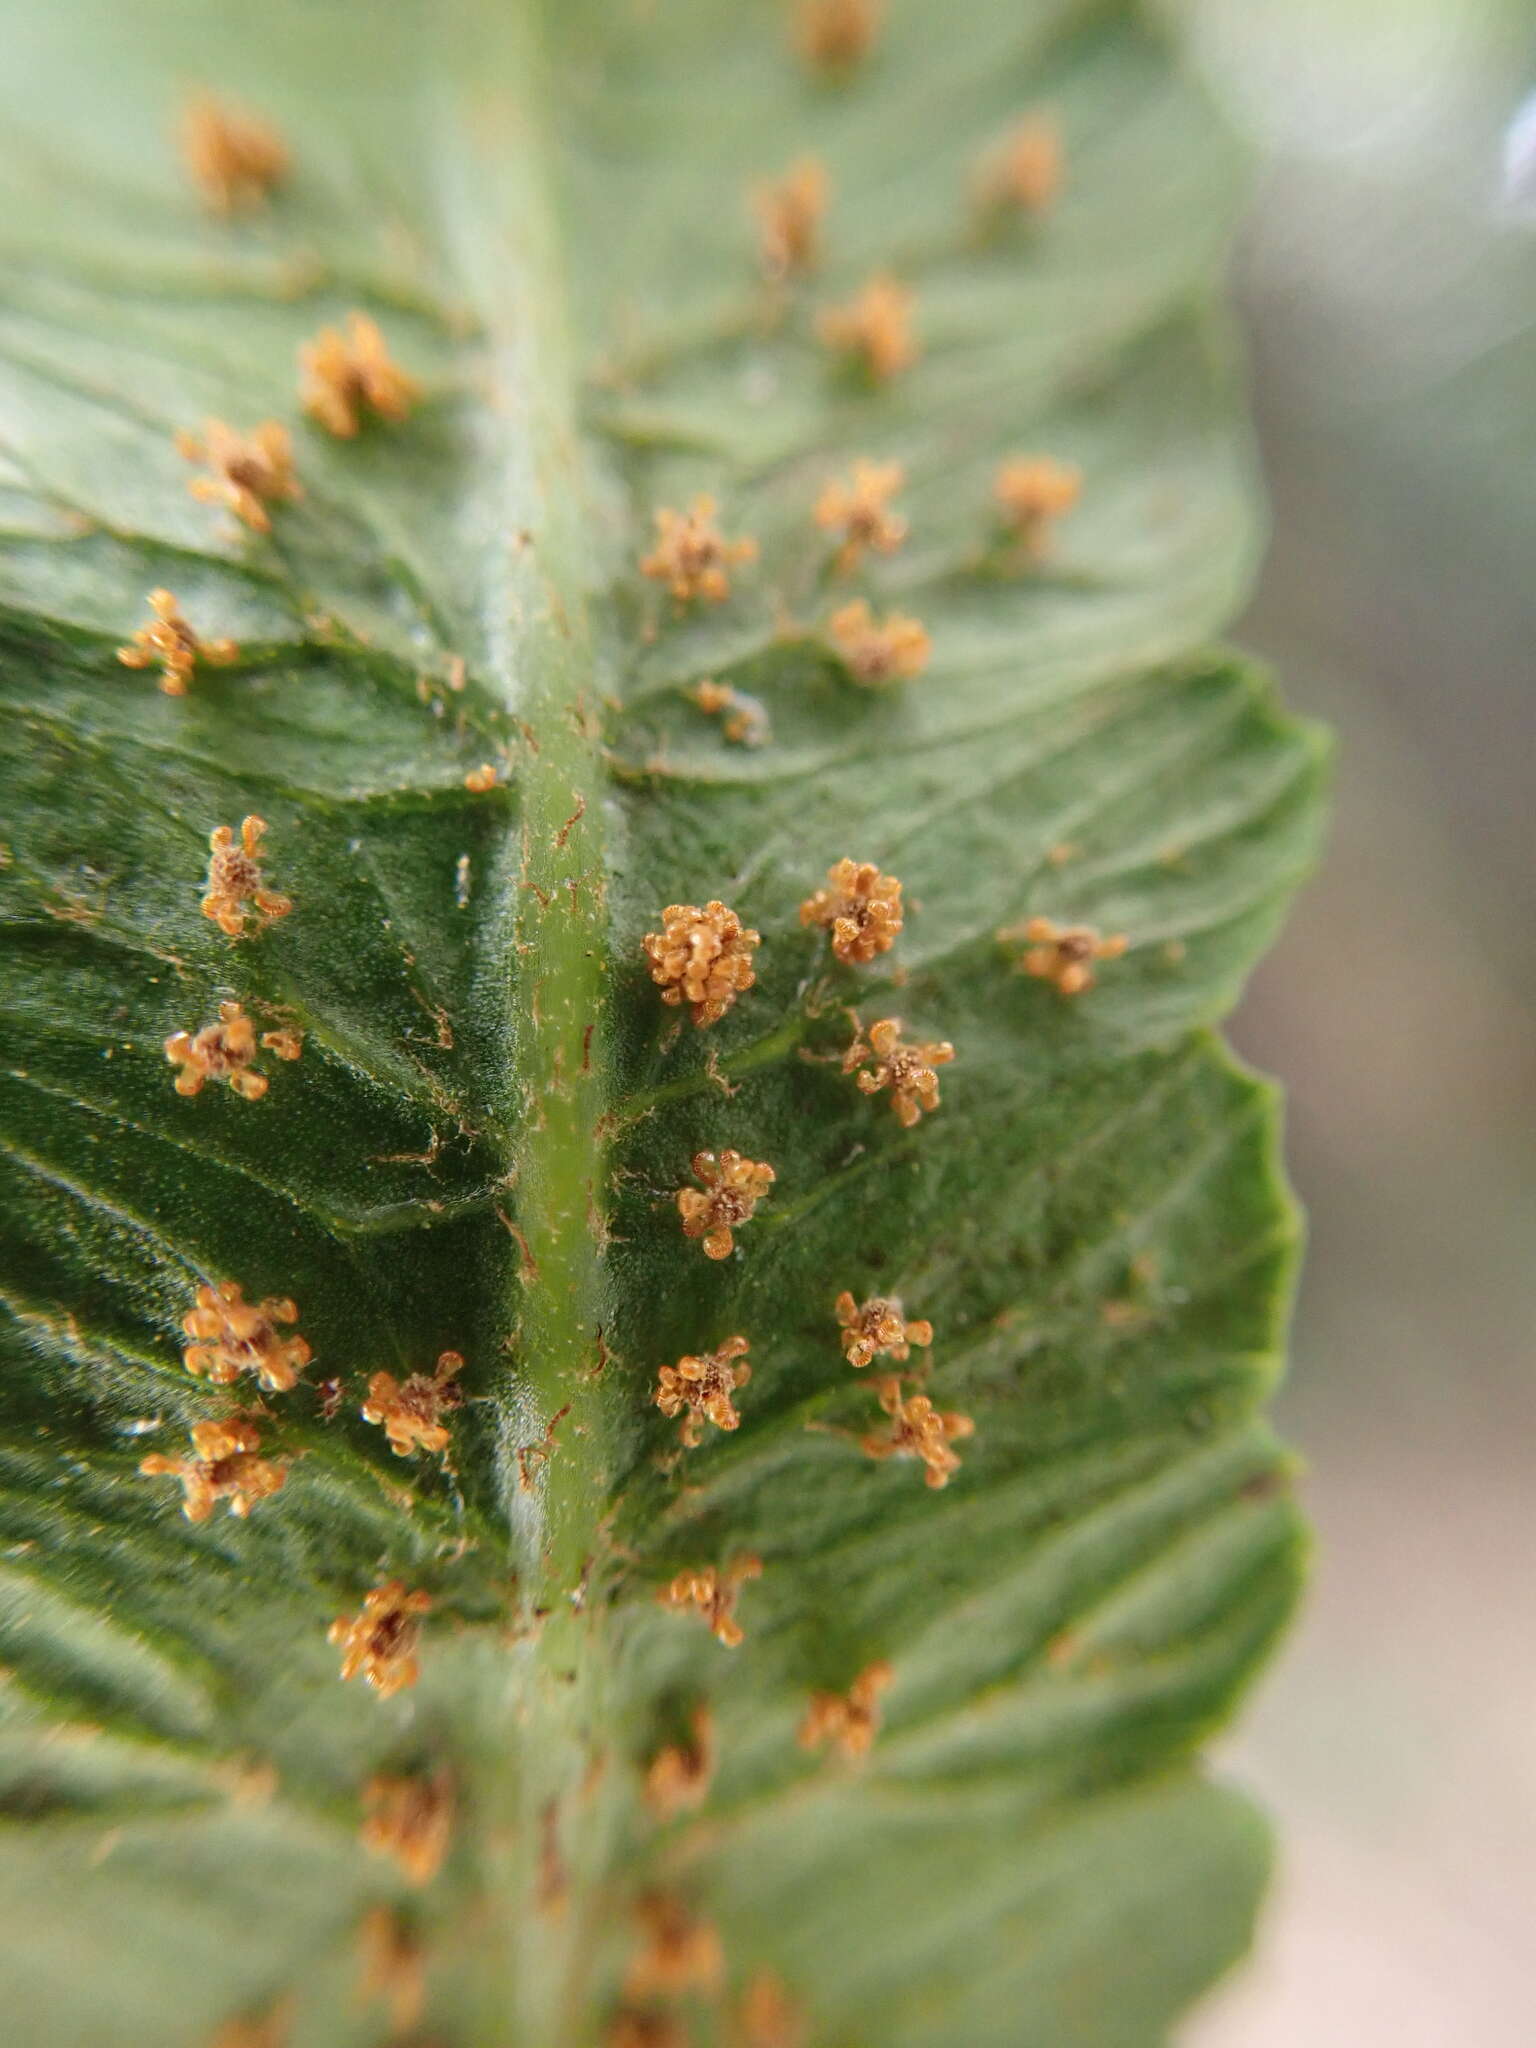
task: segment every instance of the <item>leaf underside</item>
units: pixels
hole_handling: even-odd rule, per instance
[[[19,2048],[192,2044],[291,1995],[294,2048],[596,2044],[620,2005],[638,1894],[662,1886],[721,1931],[725,1990],[683,2002],[694,2041],[728,2042],[741,1987],[771,1969],[821,2048],[1148,2045],[1243,1944],[1267,1860],[1262,1825],[1194,1761],[1285,1620],[1299,1571],[1287,1462],[1256,1416],[1275,1378],[1296,1226],[1276,1174],[1274,1102],[1211,1038],[1315,848],[1320,755],[1246,664],[1208,646],[1238,602],[1255,545],[1254,492],[1217,284],[1237,180],[1227,138],[1136,7],[1043,0],[897,0],[874,58],[842,86],[807,77],[771,0],[458,0],[6,4],[0,233],[0,913],[4,919],[0,1201],[0,1887],[7,2039]],[[249,1517],[190,1525],[138,1461],[232,1404],[181,1367],[181,1319],[201,1281],[294,1299],[315,1357],[299,1390],[265,1401],[287,1484]],[[884,692],[854,689],[818,629],[841,594],[808,508],[858,456],[903,463],[910,543],[848,586],[932,633],[928,674]],[[933,1320],[931,1393],[976,1423],[948,1489],[860,1452],[875,1397],[841,1357],[831,1303],[845,1287]],[[231,225],[201,208],[165,138],[189,78],[251,102],[283,129],[296,169],[269,209]],[[425,390],[411,420],[340,442],[297,420],[295,349],[359,307]],[[757,986],[705,1032],[660,1005],[640,947],[665,905],[721,897],[763,933]],[[206,419],[292,421],[305,493],[258,539],[191,499],[172,435]],[[761,552],[724,605],[682,618],[637,570],[656,508],[708,491]],[[231,1000],[306,1037],[261,1101],[175,1094],[161,1044]],[[1044,223],[980,239],[964,203],[975,153],[1040,103],[1066,136],[1067,188]],[[1013,450],[1078,462],[1085,496],[1041,570],[999,576],[984,561],[992,471]],[[431,1593],[419,1685],[387,1703],[340,1681],[325,1627],[390,1574]],[[459,1815],[445,1868],[419,1891],[358,1843],[361,1787],[378,1770],[449,1772]],[[923,359],[878,390],[837,376],[813,320],[883,266],[916,287]],[[809,284],[764,286],[743,194],[809,152],[831,173],[825,266]],[[940,1108],[909,1131],[840,1069],[853,1010],[956,1045]],[[847,853],[902,877],[907,930],[873,967],[840,968],[796,906]],[[467,1359],[450,1461],[397,1459],[358,1409],[370,1373],[424,1371],[450,1346]],[[753,1345],[740,1429],[685,1453],[651,1401],[657,1367],[741,1332]],[[776,1167],[774,1192],[718,1265],[682,1236],[674,1200],[695,1150],[730,1146]],[[211,829],[266,818],[269,872],[293,914],[239,943],[198,914]],[[114,660],[158,585],[242,652],[175,700]],[[1130,936],[1081,999],[1019,974],[996,932],[1038,913]],[[859,1770],[796,1746],[804,1706],[881,1658],[894,1668],[876,1748]],[[708,1703],[719,1763],[704,1805],[663,1825],[640,1796],[643,1767]],[[735,1652],[655,1597],[677,1571],[759,1555]],[[426,1972],[422,2024],[357,1991],[357,1928],[387,1904]],[[686,692],[710,676],[762,701],[771,743],[734,747]]]

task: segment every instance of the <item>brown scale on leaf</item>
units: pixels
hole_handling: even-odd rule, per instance
[[[659,1603],[673,1610],[696,1609],[707,1622],[716,1639],[727,1648],[739,1647],[745,1633],[735,1618],[735,1609],[743,1583],[762,1577],[762,1562],[754,1554],[735,1559],[722,1574],[712,1566],[682,1571],[657,1594]]]
[[[743,926],[737,914],[717,899],[702,907],[672,904],[663,911],[663,932],[645,934],[644,948],[651,964],[651,976],[661,989],[663,1002],[673,1006],[689,1003],[695,1027],[702,1029],[720,1020],[733,1005],[738,995],[754,986],[756,978],[751,957],[761,942],[758,931]]]
[[[1105,936],[1091,925],[1059,926],[1047,917],[1034,917],[1020,927],[1011,928],[998,935],[1004,945],[1024,938],[1027,947],[1017,964],[1026,975],[1051,982],[1064,997],[1080,995],[1095,984],[1095,964],[1123,957],[1129,944],[1125,934]]]
[[[184,1490],[183,1513],[189,1521],[202,1522],[210,1518],[218,1500],[226,1500],[231,1514],[244,1519],[256,1503],[280,1491],[286,1479],[285,1467],[260,1457],[261,1433],[258,1417],[241,1415],[222,1421],[204,1421],[191,1426],[192,1456],[176,1458],[154,1453],[141,1461],[138,1472],[147,1476],[174,1476],[180,1480]]]
[[[869,1753],[880,1725],[879,1695],[891,1684],[894,1672],[888,1662],[878,1660],[858,1675],[846,1695],[829,1692],[815,1692],[796,1736],[802,1749],[813,1750],[830,1743],[848,1760],[857,1762]]]
[[[689,693],[693,702],[708,715],[723,715],[722,730],[726,739],[733,743],[755,748],[768,742],[771,736],[768,717],[762,702],[750,694],[710,679],[703,679]]]
[[[902,1364],[908,1359],[911,1347],[927,1348],[932,1344],[933,1326],[928,1320],[906,1320],[900,1300],[874,1296],[859,1304],[850,1291],[842,1292],[835,1303],[835,1316],[841,1328],[840,1341],[849,1364],[859,1370],[869,1365],[876,1356],[887,1355]]]
[[[539,1814],[539,1851],[534,1903],[541,1913],[557,1915],[563,1912],[570,1895],[570,1875],[561,1849],[559,1801],[553,1797],[544,1803]]]
[[[383,1426],[393,1454],[406,1457],[419,1450],[435,1453],[446,1450],[451,1434],[441,1417],[461,1407],[464,1396],[456,1381],[465,1361],[456,1351],[443,1351],[432,1374],[414,1373],[401,1382],[385,1370],[372,1374],[361,1412],[366,1421]]]
[[[629,1961],[624,1980],[624,1994],[629,2000],[674,1999],[694,1990],[711,1995],[718,1990],[724,1973],[724,1953],[719,1936],[712,1924],[696,1918],[674,1894],[648,1891],[637,1903],[636,1915],[640,1928],[640,1945]]]
[[[690,1718],[690,1736],[687,1741],[662,1748],[645,1769],[644,1792],[648,1805],[661,1821],[669,1821],[682,1812],[696,1810],[706,1799],[716,1764],[712,1714],[707,1704],[698,1705]]]
[[[419,1677],[419,1662],[416,1653],[420,1635],[420,1617],[430,1611],[434,1602],[425,1591],[410,1590],[396,1577],[368,1591],[357,1615],[338,1618],[328,1629],[328,1641],[342,1648],[341,1677],[345,1682],[360,1674],[383,1700],[415,1684]]]
[[[854,298],[842,305],[825,309],[817,319],[817,334],[824,346],[848,359],[874,383],[885,383],[913,366],[921,353],[913,331],[914,291],[888,273],[876,273]]]
[[[685,1356],[674,1366],[661,1366],[654,1404],[669,1418],[684,1415],[679,1438],[685,1448],[695,1448],[701,1441],[706,1420],[725,1432],[738,1429],[740,1418],[732,1402],[733,1393],[750,1381],[751,1366],[734,1362],[744,1358],[750,1347],[748,1340],[738,1334],[727,1339],[717,1349],[699,1356]]]
[[[261,840],[268,828],[263,818],[249,814],[241,823],[238,842],[231,827],[219,825],[210,836],[210,864],[205,893],[200,905],[203,916],[217,923],[227,936],[239,939],[250,935],[248,924],[255,932],[292,912],[292,899],[263,886]]]
[[[819,259],[822,228],[830,196],[830,181],[824,165],[816,158],[807,156],[797,159],[779,179],[753,187],[750,203],[758,225],[760,266],[767,277],[778,280],[813,269]]]
[[[299,350],[300,376],[299,396],[305,412],[329,433],[342,439],[357,436],[367,412],[394,423],[406,420],[419,394],[419,386],[392,359],[377,323],[359,311],[348,313],[346,331],[326,326]]]
[[[549,1462],[555,1453],[557,1428],[571,1410],[568,1402],[551,1417],[540,1440],[516,1447],[519,1490],[526,1493],[534,1490],[537,1475]]]
[[[1082,473],[1076,466],[1062,463],[1048,457],[1016,457],[1002,462],[994,479],[993,496],[1000,519],[1026,560],[1039,560],[1050,552],[1054,522],[1077,506],[1082,490]]]
[[[904,543],[909,530],[907,519],[891,511],[889,500],[905,486],[905,470],[899,462],[875,463],[861,458],[855,461],[850,480],[832,479],[825,484],[814,508],[815,523],[824,530],[842,536],[834,566],[844,574],[857,568],[867,550],[891,555]]]
[[[188,461],[206,468],[211,474],[191,479],[187,488],[198,501],[223,506],[246,526],[263,535],[271,531],[270,503],[300,500],[304,493],[293,472],[291,437],[285,425],[270,419],[244,435],[220,420],[209,418],[200,437],[180,430],[175,437],[176,450]]]
[[[737,2021],[740,2048],[809,2048],[809,2029],[803,2010],[791,1999],[782,1982],[773,1971],[761,1970],[754,1975],[743,1994],[738,2010]]]
[[[939,1107],[940,1095],[936,1069],[954,1060],[954,1047],[948,1042],[902,1043],[900,1019],[884,1019],[870,1027],[867,1043],[858,1029],[841,1063],[844,1073],[857,1073],[857,1084],[862,1092],[872,1095],[890,1089],[894,1114],[906,1129],[915,1126],[923,1114]]]
[[[153,622],[136,630],[130,643],[116,649],[117,660],[126,667],[138,670],[160,663],[162,693],[175,697],[185,696],[197,663],[225,667],[239,658],[239,645],[231,639],[202,640],[181,612],[176,597],[169,591],[159,587],[149,593],[147,602],[154,617]]]
[[[391,1858],[411,1885],[423,1888],[438,1875],[451,1844],[455,1805],[452,1779],[441,1770],[431,1776],[374,1775],[363,1788],[364,1818],[360,1832],[361,1843],[372,1853]]]
[[[289,173],[290,154],[278,131],[269,123],[232,104],[202,93],[185,105],[180,126],[180,148],[186,168],[211,209],[225,216],[261,205]]]
[[[729,568],[755,560],[759,549],[756,540],[748,536],[727,541],[716,524],[716,501],[709,494],[700,494],[686,513],[663,507],[654,512],[657,535],[655,550],[639,562],[642,574],[665,585],[680,608],[698,600],[721,603],[730,595]]]
[[[691,2037],[683,2022],[674,2014],[662,2010],[625,2007],[618,2012],[608,2024],[604,2037],[604,2048],[689,2048]]]
[[[845,857],[827,871],[826,885],[800,904],[799,916],[802,926],[819,926],[829,931],[833,955],[846,964],[863,966],[890,949],[903,927],[902,884],[896,877],[882,873],[874,863],[860,863]]]
[[[285,2048],[290,2038],[295,2014],[295,2001],[291,1995],[285,1995],[261,2011],[243,2014],[220,2025],[208,2041],[208,2048]]]
[[[1038,114],[1021,118],[1001,143],[983,152],[973,172],[972,191],[977,213],[989,220],[1013,214],[1038,217],[1048,211],[1059,197],[1064,177],[1064,153],[1060,131],[1054,119]]]
[[[828,633],[852,680],[863,687],[877,688],[895,681],[913,679],[925,670],[931,651],[931,637],[918,620],[894,611],[881,621],[875,619],[867,602],[860,598],[834,612],[828,623]]]
[[[383,1905],[370,1909],[358,1923],[357,1944],[360,1973],[360,1996],[364,2002],[382,2001],[388,2009],[391,2041],[397,2041],[419,2023],[425,2003],[424,1957],[420,1939],[402,1917],[390,1907]]]
[[[722,1152],[702,1151],[693,1157],[692,1170],[704,1191],[686,1188],[678,1190],[676,1200],[685,1236],[702,1239],[702,1249],[709,1258],[722,1261],[733,1252],[733,1230],[749,1220],[776,1180],[774,1169],[765,1163],[755,1162],[728,1148]]]
[[[254,1025],[238,1002],[221,1002],[219,1023],[205,1026],[194,1034],[183,1031],[174,1032],[163,1043],[167,1061],[181,1069],[173,1083],[177,1093],[194,1098],[208,1082],[224,1081],[244,1099],[257,1100],[267,1093],[269,1078],[251,1065],[259,1046]],[[263,1034],[259,1045],[285,1061],[297,1060],[302,1050],[302,1037],[292,1031],[280,1030]]]
[[[188,1372],[222,1386],[232,1384],[244,1373],[253,1373],[264,1392],[288,1392],[312,1357],[310,1346],[298,1332],[284,1337],[277,1326],[297,1323],[299,1311],[294,1301],[271,1296],[256,1304],[246,1303],[239,1283],[227,1280],[217,1286],[199,1285],[195,1305],[182,1319],[183,1332],[196,1341],[184,1350],[183,1361]]]
[[[864,1435],[860,1447],[876,1461],[893,1458],[916,1459],[924,1463],[926,1486],[935,1489],[944,1488],[962,1463],[950,1444],[974,1434],[974,1420],[960,1411],[938,1411],[929,1397],[918,1393],[904,1398],[901,1378],[892,1375],[876,1383],[880,1405],[893,1422],[888,1433]]]
[[[882,24],[883,0],[799,0],[796,16],[796,47],[803,61],[814,70],[836,78],[846,76],[867,58]]]

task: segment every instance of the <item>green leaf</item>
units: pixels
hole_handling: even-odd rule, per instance
[[[185,9],[168,0],[7,1],[0,333],[0,588],[5,918],[0,1489],[0,1892],[16,2048],[197,2043],[242,2018],[303,2048],[404,2040],[540,2048],[616,2040],[644,1894],[661,1893],[719,1930],[723,1980],[682,1998],[691,2040],[787,2048],[795,2029],[740,2031],[740,2001],[770,1971],[827,2048],[1149,2044],[1244,1943],[1266,1860],[1262,1826],[1195,1761],[1286,1618],[1299,1568],[1288,1464],[1257,1416],[1275,1375],[1296,1224],[1277,1179],[1273,1101],[1210,1037],[1314,852],[1320,755],[1243,662],[1206,648],[1239,598],[1254,546],[1253,489],[1216,276],[1238,181],[1228,140],[1135,6],[898,0],[869,63],[840,84],[808,76],[767,0],[409,0]],[[832,1304],[845,1288],[932,1320],[931,1395],[975,1422],[947,1489],[859,1445],[886,1418],[840,1350]],[[166,138],[189,75],[277,122],[294,168],[265,209],[210,217]],[[180,1361],[195,1288],[224,1281],[293,1301],[315,1359],[291,1393],[212,1386]],[[762,933],[757,982],[708,1030],[661,1004],[641,947],[666,905],[722,898]],[[299,416],[296,349],[360,307],[423,391],[412,417],[337,441]],[[305,495],[255,536],[190,497],[174,434],[288,421]],[[281,1492],[194,1525],[140,1459],[184,1453],[187,1427],[259,1401]],[[760,547],[725,603],[679,615],[638,569],[657,509],[704,492]],[[1067,189],[1041,223],[978,234],[965,197],[975,155],[1043,103],[1066,137]],[[176,1094],[162,1043],[232,1001],[305,1042],[260,1098]],[[418,1684],[387,1700],[341,1681],[326,1627],[391,1575],[429,1595]],[[883,266],[916,289],[922,360],[879,388],[838,375],[814,322]],[[858,456],[904,464],[908,545],[840,586],[810,509]],[[1018,451],[1081,464],[1085,497],[1039,568],[1000,561],[989,498],[998,459]],[[899,875],[909,914],[895,952],[845,968],[797,908],[845,854]],[[766,286],[744,194],[809,152],[833,181],[822,271]],[[842,1068],[854,1013],[955,1044],[939,1107],[909,1130]],[[659,1368],[741,1333],[752,1343],[739,1427],[685,1452],[653,1401]],[[449,1456],[398,1458],[360,1410],[371,1374],[427,1372],[446,1348],[466,1359]],[[358,1838],[374,1774],[452,1782],[452,1846],[424,1886]],[[777,1180],[722,1262],[682,1235],[675,1199],[696,1150],[734,1146]],[[852,684],[824,629],[855,594],[920,617],[934,644],[927,674],[880,691]],[[266,876],[292,913],[237,941],[200,914],[210,830],[266,819]],[[159,585],[240,656],[173,698],[115,659]],[[1075,998],[1020,973],[997,932],[1038,914],[1127,934],[1130,949]],[[862,1766],[796,1744],[807,1703],[887,1660],[882,1732]],[[675,1575],[752,1556],[735,1651],[657,1597]],[[718,1760],[701,1805],[658,1819],[643,1774],[707,1704]],[[688,694],[711,677],[761,701],[772,739],[734,746]],[[382,1926],[411,1961],[359,1996],[358,1941]]]

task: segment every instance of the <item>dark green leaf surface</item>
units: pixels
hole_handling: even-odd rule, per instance
[[[1243,663],[1205,649],[1242,593],[1254,502],[1216,284],[1236,177],[1224,135],[1134,6],[896,0],[877,56],[841,89],[806,78],[770,0],[467,0],[230,5],[6,0],[0,224],[0,913],[4,919],[0,1291],[0,1897],[15,2048],[180,2047],[292,1994],[294,2047],[581,2048],[606,2036],[647,1886],[669,1887],[721,1930],[726,1992],[685,2006],[694,2041],[726,2043],[753,1974],[775,1971],[826,2048],[1144,2048],[1244,1942],[1266,1859],[1261,1827],[1192,1760],[1285,1620],[1298,1572],[1286,1463],[1256,1416],[1274,1376],[1296,1227],[1275,1176],[1273,1102],[1211,1039],[1315,844],[1319,756]],[[252,1514],[191,1527],[138,1462],[230,1404],[182,1369],[180,1321],[200,1280],[293,1297],[316,1356],[299,1391],[267,1400],[288,1483]],[[884,694],[853,689],[818,629],[838,598],[809,507],[855,456],[902,461],[912,541],[851,588],[922,617],[935,648],[924,678]],[[935,1324],[930,1391],[977,1424],[948,1490],[860,1452],[875,1399],[841,1358],[831,1304],[842,1289],[895,1294]],[[208,81],[276,118],[295,153],[294,179],[253,224],[209,220],[165,139],[187,80]],[[340,443],[297,420],[295,350],[353,306],[371,311],[426,395],[411,421]],[[758,985],[707,1033],[661,1007],[640,947],[665,904],[721,896],[763,933]],[[305,493],[260,541],[191,500],[172,435],[211,416],[292,421]],[[636,571],[655,508],[703,491],[761,548],[724,607],[680,620]],[[964,203],[976,151],[1041,102],[1068,138],[1068,189],[1039,228],[978,240]],[[307,1035],[261,1101],[175,1095],[161,1044],[232,998]],[[357,1843],[361,1786],[374,1771],[446,1767],[460,1788],[450,1859],[421,1892]],[[420,1685],[386,1703],[339,1681],[325,1626],[390,1573],[432,1592]],[[986,560],[992,471],[1015,449],[1080,462],[1087,490],[1047,570],[1003,577]],[[878,391],[838,378],[813,319],[883,265],[917,288],[923,360]],[[756,278],[746,189],[812,151],[834,181],[824,271],[782,299]],[[395,1459],[358,1409],[371,1372],[425,1370],[449,1346],[468,1360],[450,1471]],[[956,1044],[939,1109],[910,1132],[839,1070],[853,1009]],[[875,968],[840,969],[796,908],[844,853],[903,878],[907,931]],[[651,1402],[657,1367],[741,1331],[753,1344],[740,1430],[686,1453]],[[680,1235],[674,1197],[696,1149],[731,1145],[777,1168],[775,1190],[719,1266]],[[237,944],[199,914],[208,831],[252,811],[269,821],[269,876],[295,910]],[[159,584],[242,655],[174,701],[114,660]],[[1038,913],[1128,933],[1131,949],[1078,1001],[1014,972],[996,931]],[[794,1739],[807,1700],[888,1659],[882,1736],[862,1770],[806,1756]],[[358,1925],[380,1903],[399,1910],[426,1970],[422,2032],[356,1990]],[[708,1701],[720,1760],[704,1806],[661,1827],[639,1794],[644,1765]],[[674,1572],[758,1554],[734,1653],[654,1597]],[[684,693],[708,675],[762,699],[773,741],[733,748]],[[564,1408],[548,1460],[518,1463]]]

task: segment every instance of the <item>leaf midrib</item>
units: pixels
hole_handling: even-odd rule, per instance
[[[487,679],[520,729],[518,843],[503,849],[480,984],[508,986],[508,1055],[496,1120],[513,1132],[508,1163],[533,1279],[518,1279],[520,1424],[531,1402],[540,1425],[572,1401],[570,1439],[549,1463],[537,1527],[528,1522],[523,1563],[531,1605],[576,1584],[600,1512],[587,1479],[601,1459],[602,1406],[586,1382],[600,1309],[599,1249],[588,1208],[602,1198],[595,1104],[600,1100],[602,991],[606,964],[599,750],[591,686],[575,392],[557,240],[557,206],[541,114],[550,102],[539,9],[503,9],[495,62],[461,79],[443,131],[444,230],[480,313],[488,346],[490,446],[482,485],[499,535],[484,591]],[[515,103],[500,85],[487,92],[479,78],[515,81]]]
[[[477,989],[508,991],[504,1065],[492,1111],[514,1134],[506,1165],[519,1237],[504,1244],[510,1347],[489,1361],[500,1483],[518,1579],[518,1607],[503,1675],[488,1703],[493,1764],[475,1783],[474,1828],[486,1895],[499,1901],[473,1997],[485,2038],[548,2044],[584,2034],[608,1856],[602,1807],[566,1845],[570,1893],[558,1925],[515,1904],[540,1895],[539,1847],[550,1811],[568,1811],[592,1763],[592,1733],[609,1719],[601,1610],[582,1601],[607,1506],[608,1389],[597,1372],[604,1307],[604,995],[608,956],[600,730],[585,593],[591,582],[581,515],[585,497],[551,142],[543,124],[554,94],[544,55],[544,6],[497,9],[486,52],[471,28],[455,40],[453,99],[437,111],[442,236],[477,315],[489,365],[480,487],[499,541],[488,548],[482,624],[486,684],[512,715],[517,733],[518,828],[485,881],[496,907],[482,928]],[[558,1415],[559,1435],[529,1484],[518,1468],[516,1448],[539,1444]]]

